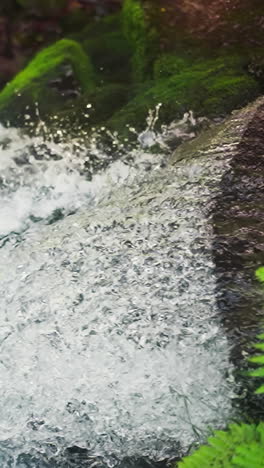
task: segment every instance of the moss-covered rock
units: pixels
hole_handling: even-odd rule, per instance
[[[62,72],[62,67],[67,64],[71,67],[77,86],[81,92],[91,92],[95,86],[93,69],[88,57],[84,52],[81,46],[75,41],[63,39],[43,50],[30,62],[26,68],[22,71],[9,83],[5,87],[0,94],[0,116],[2,120],[8,120],[12,122],[20,121],[19,116],[23,116],[27,107],[29,115],[37,102],[41,116],[53,112],[55,112],[65,106],[66,94],[51,86],[52,80],[59,77]]]
[[[261,90],[259,85],[255,79],[247,74],[238,59],[233,67],[231,66],[232,58],[221,57],[215,60],[197,61],[187,68],[186,63],[184,67],[177,73],[169,75],[168,70],[166,73],[169,77],[153,81],[148,89],[139,94],[122,109],[112,117],[109,123],[110,126],[120,131],[129,123],[139,129],[143,126],[149,109],[153,108],[159,103],[163,103],[160,111],[161,123],[169,122],[182,116],[185,111],[192,110],[198,115],[213,117],[221,115],[225,115],[234,109],[240,107],[260,94]],[[179,59],[175,59],[175,64],[183,63]]]
[[[124,82],[131,82],[131,65],[130,61],[131,55],[129,45],[120,30],[110,31],[112,32],[103,33],[97,37],[90,37],[83,42],[82,43],[84,49],[91,58],[95,68],[98,80],[100,83],[105,82],[117,82],[115,83]]]
[[[144,11],[141,4],[138,0],[125,0],[123,6],[122,15],[123,31],[124,35],[127,40],[132,52],[131,64],[132,68],[133,80],[136,83],[141,83],[148,76],[148,72],[150,69],[150,65],[153,58],[153,51],[156,38],[156,34],[154,30],[150,28],[146,21]]]
[[[257,56],[257,64],[261,61],[259,57],[264,56],[258,47],[257,55],[252,49],[239,51],[234,47],[227,47],[225,55],[219,56],[219,50],[209,51],[200,40],[190,42],[187,47],[184,32],[171,52],[164,54],[159,50],[155,36],[146,18],[147,12],[138,0],[125,0],[121,13],[105,17],[96,22],[91,22],[83,30],[71,35],[71,39],[64,39],[45,49],[36,56],[23,71],[16,76],[0,93],[0,120],[23,123],[23,116],[28,106],[27,114],[32,114],[37,101],[41,117],[45,118],[55,113],[73,120],[82,122],[86,127],[93,124],[106,125],[124,134],[127,125],[135,126],[139,130],[144,127],[148,111],[161,102],[160,121],[166,123],[181,117],[183,113],[191,109],[201,116],[215,116],[224,115],[253,99],[261,92],[261,85],[254,73],[248,73],[249,66]],[[69,91],[73,90],[76,94],[60,89],[65,83],[64,65],[68,65],[67,76],[69,75],[69,65],[72,70],[72,83],[69,83]],[[87,103],[93,104],[87,120],[85,117]]]
[[[56,114],[56,122],[60,121],[64,126],[67,125],[73,131],[81,127],[86,129],[94,125],[103,126],[107,120],[111,118],[111,115],[127,104],[130,97],[130,92],[128,87],[122,84],[115,83],[95,87],[92,91],[85,93],[73,103],[70,101],[66,107]],[[53,121],[53,116],[51,115],[51,121]]]
[[[132,63],[133,77],[136,82],[140,82],[144,80],[145,77],[147,41],[147,31],[143,9],[140,3],[136,0],[125,0],[123,7],[123,28],[124,34],[133,52],[132,59]]]
[[[97,77],[97,83],[101,85],[112,83],[132,83],[132,73],[131,64],[132,50],[129,43],[125,37],[123,31],[121,14],[119,13],[99,19],[96,23],[92,22],[85,27],[82,31],[71,35],[72,39],[80,42],[85,52],[91,57]]]
[[[175,54],[161,54],[156,60],[154,64],[153,71],[154,79],[159,80],[163,78],[168,78],[174,75],[181,73],[185,70],[191,67],[191,60],[186,58],[180,57]]]
[[[115,31],[121,31],[122,27],[122,17],[120,13],[115,14],[109,15],[100,19],[96,21],[92,21],[87,24],[86,27],[81,30],[75,32],[71,37],[75,40],[82,43],[88,39],[101,38],[99,37],[108,33],[112,33]]]

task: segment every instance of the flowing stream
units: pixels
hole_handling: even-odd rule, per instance
[[[223,156],[202,157],[172,165],[167,154],[152,154],[144,149],[136,148],[88,181],[83,167],[91,148],[76,151],[76,142],[66,143],[44,142],[41,137],[22,137],[18,130],[0,128],[1,158],[0,205],[0,468],[134,467],[151,466],[160,461],[172,459],[206,436],[211,428],[224,426],[232,416],[232,402],[235,392],[229,346],[217,307],[212,245],[211,209],[219,189],[219,183],[230,162]],[[103,151],[97,155],[105,159]]]

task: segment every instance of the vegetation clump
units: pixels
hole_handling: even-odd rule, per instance
[[[192,454],[184,458],[176,467],[181,468],[264,468],[264,421],[257,424],[234,424],[230,425],[227,431],[215,431],[214,436],[208,438],[208,445],[202,446]],[[259,367],[248,374],[253,377],[264,378],[264,334],[257,336],[261,342],[254,344],[255,349],[262,351],[260,355],[249,358],[250,362],[255,364]],[[264,282],[264,267],[260,267],[256,272],[256,276],[259,281]],[[264,394],[264,385],[261,385],[256,391],[257,394]]]
[[[31,62],[7,84],[0,94],[0,119],[15,124],[23,124],[23,114],[32,114],[27,108],[33,108],[37,101],[42,118],[54,114],[64,116],[68,113],[68,120],[85,109],[85,103],[90,102],[94,105],[90,119],[83,119],[83,124],[87,127],[95,122],[125,135],[128,124],[139,130],[143,129],[149,111],[161,103],[160,120],[165,123],[181,118],[184,113],[192,109],[197,116],[212,117],[221,117],[255,99],[262,91],[261,77],[253,73],[260,61],[258,52],[257,64],[249,65],[256,56],[255,50],[237,50],[233,47],[227,47],[224,54],[217,50],[209,51],[199,38],[188,42],[185,30],[177,30],[177,38],[168,52],[163,51],[157,31],[157,24],[152,23],[148,4],[144,4],[138,0],[124,0],[121,11],[89,23],[81,30],[74,33],[70,31],[70,38],[60,40],[39,52]],[[73,78],[70,84],[70,92],[59,93],[54,82],[64,81],[63,74],[64,65],[71,66]],[[20,0],[24,6],[33,7],[37,0]],[[49,0],[46,4],[47,8],[53,8],[56,2]]]
[[[12,119],[12,113],[16,114],[25,111],[25,108],[38,103],[42,112],[46,113],[59,107],[63,107],[65,99],[48,86],[49,81],[57,77],[60,72],[60,68],[64,65],[69,64],[78,83],[78,86],[85,92],[93,90],[95,85],[93,69],[89,58],[84,52],[80,44],[72,40],[67,39],[63,39],[39,52],[26,68],[19,73],[12,81],[7,84],[0,94],[0,109],[1,115]]]
[[[123,33],[130,47],[132,55],[131,62],[133,77],[135,84],[143,82],[146,79],[151,60],[151,50],[155,42],[155,32],[147,24],[144,11],[142,6],[138,0],[125,0],[123,5],[122,16]]]
[[[186,458],[178,464],[178,468],[254,468],[263,468],[264,464],[264,422],[257,425],[241,424],[232,424],[227,431],[215,431],[213,436],[208,439],[209,445],[200,447],[196,452]]]
[[[190,65],[182,58],[176,57],[175,62],[170,57],[169,64],[173,63],[171,68],[161,68],[161,77],[148,83],[147,89],[138,94],[123,108],[111,117],[109,125],[119,130],[128,122],[140,129],[144,125],[144,121],[149,109],[154,108],[158,103],[162,103],[160,114],[161,121],[167,123],[181,117],[187,110],[193,110],[197,115],[213,117],[220,115],[224,116],[235,108],[245,104],[256,97],[260,92],[260,86],[253,77],[246,73],[241,66],[236,64],[232,66],[221,57],[213,60],[199,60]],[[155,74],[157,77],[159,65],[155,64]],[[179,68],[177,73],[172,70]],[[162,62],[163,66],[169,62]]]

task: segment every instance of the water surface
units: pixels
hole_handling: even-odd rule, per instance
[[[219,190],[219,183],[229,164],[225,157],[202,157],[170,165],[168,156],[150,153],[138,148],[89,181],[85,174],[85,161],[93,149],[87,147],[77,151],[73,144],[44,143],[40,138],[23,138],[15,129],[2,130],[0,221],[0,306],[1,310],[0,323],[0,462],[2,468],[47,467],[115,466],[136,467],[143,458],[146,464],[174,458],[196,441],[203,440],[210,428],[223,426],[231,416],[234,393],[229,356],[229,345],[222,326],[216,299],[216,286],[212,250],[213,235],[210,219],[211,205]]]

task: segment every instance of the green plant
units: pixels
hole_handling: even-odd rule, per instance
[[[197,451],[183,459],[178,465],[179,468],[264,468],[264,422],[258,425],[240,424],[232,424],[227,431],[215,431],[213,436],[208,439],[209,445],[200,447]]]
[[[255,273],[256,277],[260,282],[264,282],[264,267],[259,267],[256,271]]]
[[[173,54],[161,54],[156,60],[154,64],[153,69],[154,79],[157,80],[164,78],[168,78],[174,75],[179,74],[191,67],[190,60],[182,57],[178,57],[177,55]]]
[[[264,334],[262,334],[258,336],[258,338],[263,341],[260,343],[256,343],[253,345],[254,347],[262,352],[260,355],[250,358],[249,361],[258,365],[259,367],[260,368],[254,370],[249,373],[250,376],[255,377],[259,377],[263,378],[264,376]],[[257,389],[255,393],[259,394],[264,393],[264,384]]]
[[[51,113],[64,105],[64,98],[61,98],[58,93],[54,92],[49,85],[50,80],[54,79],[60,75],[60,69],[66,64],[70,65],[74,73],[74,75],[83,93],[93,91],[95,87],[94,73],[92,64],[89,58],[84,51],[81,45],[75,41],[67,39],[63,39],[39,52],[23,70],[15,76],[13,80],[6,85],[0,94],[0,109],[2,120],[11,119],[19,114],[23,115],[26,107],[34,107],[35,103],[37,102],[42,113],[45,114]]]
[[[264,376],[264,334],[260,334],[257,338],[262,341],[260,343],[256,343],[253,345],[256,349],[261,351],[262,352],[260,355],[250,358],[249,361],[259,366],[259,368],[254,370],[249,373],[250,376],[263,378]],[[256,270],[255,274],[256,278],[262,283],[264,282],[264,267],[260,267]],[[259,394],[264,393],[264,384],[257,389],[255,393]]]
[[[142,7],[138,1],[134,0],[125,0],[123,7],[122,17],[123,19],[123,28],[124,34],[132,50],[132,60],[133,78],[138,82],[143,81],[145,73],[146,53],[147,43],[146,45],[147,31],[144,12]]]
[[[146,82],[146,87],[139,91],[133,99],[125,106],[112,116],[108,126],[118,131],[122,132],[128,122],[138,129],[142,129],[149,109],[153,109],[159,103],[163,103],[159,113],[162,123],[168,123],[175,119],[180,118],[188,110],[193,110],[197,115],[211,117],[225,115],[229,112],[256,97],[260,91],[258,83],[242,69],[238,66],[231,67],[224,59],[219,58],[214,60],[195,61],[190,67],[182,66],[177,73],[169,70],[169,63],[166,63],[166,77],[161,78],[154,81]],[[180,63],[180,57],[175,57],[174,66]]]
[[[186,457],[178,464],[178,468],[264,468],[264,422],[260,422],[258,425],[240,424],[232,424],[227,431],[215,431],[213,437],[208,438],[208,445],[200,447],[196,452]],[[256,349],[261,351],[261,354],[248,359],[252,363],[256,364],[260,367],[254,370],[249,373],[250,376],[264,378],[264,333],[257,337],[262,341],[253,345]],[[256,277],[260,282],[264,282],[264,267],[259,267],[255,273]],[[256,390],[257,395],[264,393],[264,384]]]
[[[48,75],[63,63],[70,62],[84,90],[90,89],[90,87],[94,85],[93,78],[93,69],[88,57],[83,50],[81,46],[77,42],[67,39],[63,39],[44,49],[37,54],[24,70],[23,70],[9,83],[6,86],[0,95],[0,102],[6,97],[22,91],[26,88],[30,88],[36,81]]]

